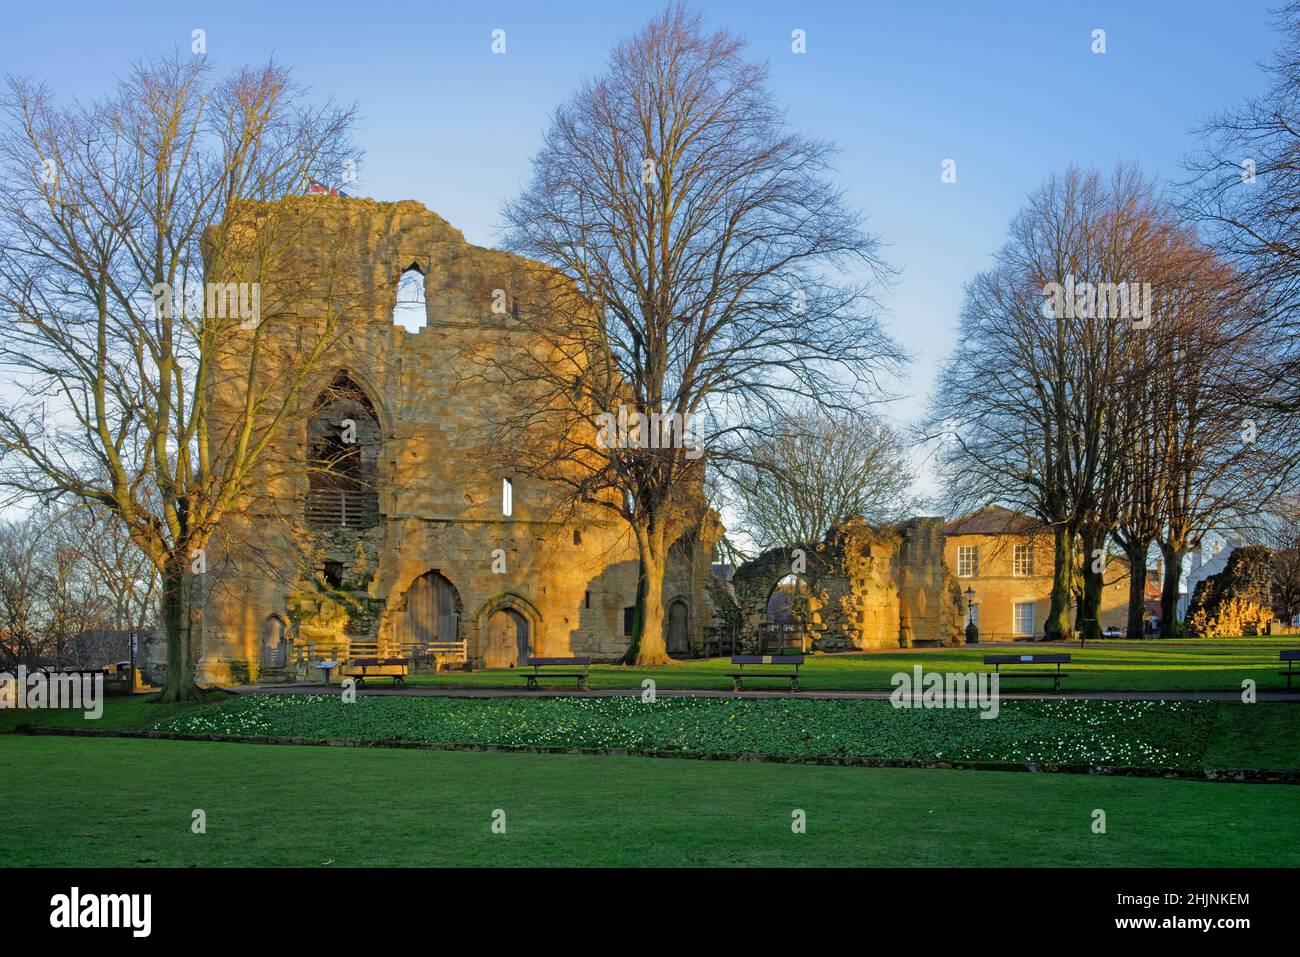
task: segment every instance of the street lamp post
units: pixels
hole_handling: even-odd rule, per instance
[[[971,644],[975,644],[979,643],[979,637],[978,628],[974,622],[973,617],[973,603],[975,595],[973,588],[969,587],[964,591],[968,606],[968,623],[965,630],[966,643]]]

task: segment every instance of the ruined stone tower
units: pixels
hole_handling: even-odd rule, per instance
[[[524,401],[458,367],[467,345],[510,335],[509,310],[497,308],[533,266],[505,253],[469,245],[457,230],[418,203],[321,196],[295,199],[306,219],[302,257],[316,258],[335,284],[353,291],[347,333],[312,391],[318,397],[299,421],[286,423],[270,461],[288,465],[327,457],[338,466],[330,476],[268,465],[265,482],[246,490],[215,541],[198,608],[199,681],[205,684],[256,680],[261,675],[291,677],[308,657],[437,649],[437,658],[478,667],[508,667],[529,655],[619,657],[627,645],[638,568],[635,542],[607,511],[573,509],[557,517],[552,490],[529,478],[485,467],[479,427],[492,403]],[[702,508],[693,534],[674,547],[664,592],[670,654],[688,655],[699,648],[712,617],[707,590],[717,519]],[[208,382],[215,417],[240,398],[236,387],[218,371]],[[290,311],[310,317],[316,290]],[[262,298],[293,298],[294,290],[277,290]],[[403,311],[416,317],[404,327],[393,321]]]

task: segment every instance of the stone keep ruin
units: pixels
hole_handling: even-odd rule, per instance
[[[281,321],[266,324],[261,347],[267,355],[317,321],[328,295],[348,320],[326,366],[303,389],[307,412],[279,427],[256,486],[244,488],[210,545],[207,572],[197,576],[192,621],[199,681],[208,684],[307,678],[312,661],[362,655],[409,655],[421,666],[510,667],[531,655],[619,658],[628,646],[638,573],[636,545],[624,523],[594,504],[568,507],[541,481],[489,466],[483,426],[500,403],[527,403],[528,395],[465,369],[465,355],[507,347],[535,263],[467,243],[460,232],[416,202],[385,203],[349,197],[310,196],[275,204],[280,229],[292,222],[293,256],[319,282],[263,283],[261,301],[278,305]],[[828,541],[805,548],[818,647],[829,650],[961,641],[961,600],[944,564],[942,520],[926,518],[878,531],[854,522]],[[769,553],[738,569],[731,583],[714,576],[712,561],[723,528],[699,492],[683,510],[664,585],[666,639],[670,656],[687,657],[752,642],[769,595],[789,569],[790,555]],[[241,406],[247,341],[238,338],[211,365],[206,385],[214,424]],[[235,267],[209,262],[210,273],[225,282]],[[328,471],[304,467],[324,461]]]

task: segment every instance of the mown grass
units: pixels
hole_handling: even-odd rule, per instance
[[[0,709],[0,734],[12,732],[20,725],[33,725],[45,727],[80,728],[132,731],[146,729],[163,720],[181,715],[192,710],[224,702],[232,696],[224,692],[215,691],[206,693],[205,701],[185,704],[155,704],[152,695],[104,698],[101,718],[87,721],[83,711],[62,709]]]
[[[1300,817],[1296,787],[996,772],[852,768],[583,756],[241,745],[198,742],[10,737],[0,738],[0,806],[5,807],[5,827],[0,828],[0,857],[9,866],[1073,866],[1300,866],[1300,847],[1282,836],[1295,833]],[[806,812],[806,834],[791,832],[793,811]],[[206,834],[190,830],[196,808],[206,814]],[[493,813],[505,812],[506,833],[492,833]],[[1107,815],[1104,835],[1091,828],[1098,809]]]
[[[1259,690],[1285,690],[1285,680],[1279,676],[1278,651],[1283,648],[1300,648],[1300,637],[1236,639],[1211,643],[1151,641],[1143,644],[1111,643],[1080,645],[983,645],[952,649],[810,656],[801,672],[800,687],[812,691],[890,690],[892,676],[920,664],[928,671],[980,672],[992,669],[981,661],[985,654],[1068,652],[1073,656],[1063,688],[1073,691],[1241,691],[1243,680],[1253,680]],[[591,668],[590,685],[596,689],[639,688],[647,678],[663,689],[729,690],[732,682],[725,674],[735,670],[728,659],[682,660],[656,668],[633,668],[616,665],[596,665]],[[525,669],[497,669],[471,672],[457,671],[407,678],[408,684],[448,687],[488,687],[523,688]],[[1002,690],[1051,691],[1051,681],[1010,678]],[[781,689],[781,682],[755,682],[751,687]],[[573,687],[573,681],[555,680],[556,687]],[[381,679],[374,682],[376,688],[387,684]]]

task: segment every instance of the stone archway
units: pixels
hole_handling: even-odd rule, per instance
[[[410,650],[422,654],[431,643],[460,641],[461,637],[462,604],[458,591],[451,581],[435,569],[427,572],[415,579],[400,598],[392,616],[392,637],[405,654]]]
[[[732,583],[741,612],[743,626],[751,632],[766,617],[769,601],[781,582],[793,574],[797,563],[801,560],[804,571],[800,576],[805,582],[814,583],[827,571],[825,560],[816,548],[808,546],[797,546],[793,548],[776,548],[763,553],[738,568],[732,578]]]
[[[271,615],[265,621],[262,635],[261,664],[263,671],[282,669],[288,664],[289,646],[290,642],[288,637],[286,623],[279,615]]]
[[[474,627],[477,634],[471,653],[476,667],[499,668],[516,667],[525,664],[528,657],[549,653],[567,655],[567,651],[546,651],[544,629],[540,613],[528,600],[515,593],[506,592],[483,603],[474,614]]]

